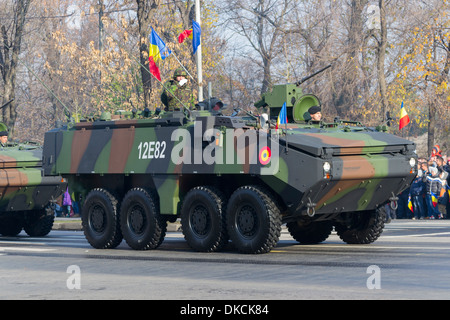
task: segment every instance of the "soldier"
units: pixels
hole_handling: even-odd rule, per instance
[[[0,131],[0,146],[2,147],[6,147],[7,145],[8,136],[8,132],[6,131]]]
[[[322,116],[321,112],[321,108],[318,106],[313,106],[308,109],[308,113],[310,114],[312,122],[313,121],[320,121]]]
[[[183,109],[183,105],[192,110],[195,105],[193,93],[191,86],[188,83],[187,75],[186,71],[181,68],[175,69],[175,71],[172,79],[165,82],[163,91],[161,95],[161,99],[162,103],[166,106],[166,111],[177,111]],[[168,89],[171,92],[167,92]]]

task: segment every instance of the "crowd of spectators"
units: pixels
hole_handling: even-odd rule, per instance
[[[397,210],[393,210],[387,205],[387,220],[394,218],[399,219],[450,219],[450,157],[442,153],[439,145],[435,145],[429,158],[418,158],[418,170],[417,175],[410,187],[402,192],[399,196]]]

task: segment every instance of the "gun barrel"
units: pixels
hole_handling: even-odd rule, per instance
[[[15,100],[13,99],[11,99],[11,100],[7,102],[3,105],[0,107],[0,109],[2,109],[8,105]]]
[[[301,85],[304,82],[315,76],[320,73],[326,70],[332,66],[332,64],[329,65],[321,69],[306,77],[297,82],[296,83],[297,86]]]

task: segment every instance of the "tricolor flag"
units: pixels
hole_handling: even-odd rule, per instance
[[[450,204],[450,185],[447,184],[446,188],[447,188],[449,202]]]
[[[287,117],[286,102],[285,102],[282,107],[280,112],[278,118],[277,117],[276,129],[278,129],[280,124],[287,124],[288,122]]]
[[[433,207],[436,207],[438,203],[438,198],[432,191],[431,194],[431,199]]]
[[[408,207],[412,213],[413,211],[414,213],[413,209],[412,200],[411,202],[411,197],[409,194],[408,201]]]
[[[410,119],[404,107],[404,104],[402,100],[401,108],[399,124],[399,130],[400,130],[407,125],[410,121]]]
[[[160,71],[156,63],[160,60],[163,60],[168,57],[172,52],[167,48],[165,44],[162,40],[154,30],[153,27],[151,30],[149,50],[149,68],[152,75],[160,81],[161,81]]]
[[[192,42],[193,46],[193,53],[195,54],[199,45],[200,45],[201,41],[201,29],[199,24],[193,20],[192,22],[193,24],[193,28],[184,30],[183,32],[179,34],[178,39],[178,41],[180,44],[184,42],[186,38],[189,38],[193,40]]]

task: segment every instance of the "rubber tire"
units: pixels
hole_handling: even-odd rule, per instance
[[[289,232],[293,238],[297,241],[302,244],[315,244],[320,243],[326,240],[331,233],[333,229],[333,225],[332,221],[305,222],[301,223],[296,221],[287,223],[287,227]]]
[[[53,214],[49,215],[47,213],[48,208],[43,210],[39,210],[27,212],[25,219],[24,230],[29,236],[34,237],[42,237],[48,235],[52,229],[54,222],[55,218]]]
[[[340,223],[335,223],[335,229],[339,237],[345,242],[349,244],[368,244],[373,242],[378,239],[382,232],[385,224],[385,209],[382,207],[377,210],[362,212],[358,212],[352,213],[351,221],[350,225],[344,225]]]
[[[229,236],[236,248],[243,253],[256,254],[269,252],[278,242],[281,232],[281,217],[279,209],[270,193],[260,186],[244,186],[237,189],[232,195],[229,200],[227,210],[227,226]]]
[[[119,220],[119,214],[117,208],[118,201],[116,199],[113,195],[104,189],[100,188],[94,188],[88,194],[81,209],[82,217],[82,225],[85,236],[91,246],[97,249],[109,249],[117,247],[122,242],[122,237]]]
[[[0,219],[0,234],[4,236],[16,236],[22,231],[23,225],[23,219],[15,217],[3,217],[1,218]]]
[[[228,243],[228,236],[226,230],[226,222],[225,218],[226,206],[225,198],[221,192],[213,187],[205,186],[199,186],[190,190],[184,199],[181,211],[181,219],[182,229],[185,239],[190,247],[195,250],[201,252],[213,252],[221,250]]]
[[[133,188],[126,193],[121,205],[120,218],[120,222],[122,234],[126,242],[132,249],[139,250],[143,250],[156,249],[163,242],[165,235],[167,223],[159,214],[159,207],[153,195],[142,188]]]

